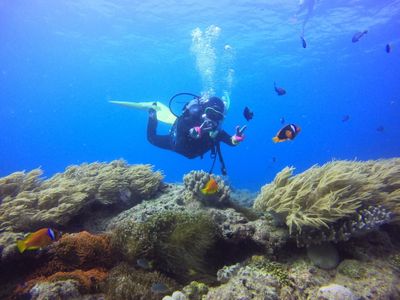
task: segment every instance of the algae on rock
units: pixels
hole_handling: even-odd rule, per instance
[[[206,253],[214,243],[218,233],[218,229],[216,225],[208,215],[204,213],[194,213],[171,211],[165,211],[151,217],[144,222],[126,221],[116,228],[112,236],[112,241],[114,248],[119,250],[123,256],[127,261],[134,262],[140,258],[144,258],[154,261],[157,269],[176,275],[178,277],[184,277],[194,272],[204,272],[206,264],[204,257]]]

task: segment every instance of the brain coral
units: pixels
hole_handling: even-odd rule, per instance
[[[38,227],[66,225],[73,217],[81,213],[93,203],[98,203],[102,205],[113,205],[131,206],[155,194],[159,188],[163,178],[161,172],[153,172],[151,165],[138,165],[130,166],[120,159],[109,163],[94,163],[68,167],[64,173],[57,174],[47,180],[42,180],[38,177],[42,174],[40,170],[35,170],[27,174],[19,172],[6,177],[0,180],[0,196],[4,197],[0,206],[0,230],[9,231],[31,231],[33,227]]]
[[[254,208],[263,211],[273,211],[284,220],[291,233],[297,234],[312,229],[329,229],[340,221],[344,224],[341,228],[347,227],[374,229],[359,223],[369,219],[368,223],[373,222],[378,226],[384,222],[391,221],[398,222],[400,217],[400,159],[393,159],[361,162],[353,161],[333,161],[320,167],[315,166],[296,176],[292,176],[293,168],[287,167],[277,174],[273,182],[264,186],[254,204]]]
[[[220,176],[213,175],[203,171],[192,171],[185,175],[183,179],[185,188],[184,197],[188,202],[193,201],[199,201],[205,204],[218,205],[228,204],[230,197],[230,189],[229,187]],[[204,188],[211,177],[215,179],[218,184],[218,190],[215,194],[209,195],[205,195],[200,191]]]

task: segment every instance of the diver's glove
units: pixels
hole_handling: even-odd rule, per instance
[[[236,126],[236,131],[235,135],[232,136],[231,139],[233,145],[237,145],[238,144],[244,140],[245,136],[243,133],[247,127],[246,125],[242,126],[244,127]]]
[[[193,138],[197,139],[201,137],[201,127],[197,126],[192,128],[189,131],[190,136]]]

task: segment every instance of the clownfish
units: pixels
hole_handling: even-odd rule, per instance
[[[272,138],[273,142],[277,143],[278,142],[283,142],[289,140],[293,140],[301,130],[302,129],[298,126],[294,124],[289,124],[279,130],[275,137]]]
[[[35,232],[29,234],[25,239],[17,241],[17,246],[20,253],[22,253],[26,250],[35,250],[43,248],[49,245],[60,237],[60,233],[50,228],[44,228],[40,229]]]
[[[205,195],[211,195],[215,194],[218,190],[218,184],[215,179],[211,177],[202,190],[201,188],[201,192]]]

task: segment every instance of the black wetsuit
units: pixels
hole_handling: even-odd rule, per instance
[[[179,153],[190,159],[201,156],[213,148],[216,143],[221,141],[233,147],[234,145],[231,140],[231,136],[223,130],[219,131],[215,138],[211,138],[207,132],[203,133],[200,138],[195,138],[190,135],[190,129],[196,126],[200,126],[202,124],[201,113],[191,114],[187,109],[182,115],[176,119],[168,135],[157,135],[156,131],[158,122],[156,116],[149,116],[147,130],[147,137],[150,143],[158,147]]]

